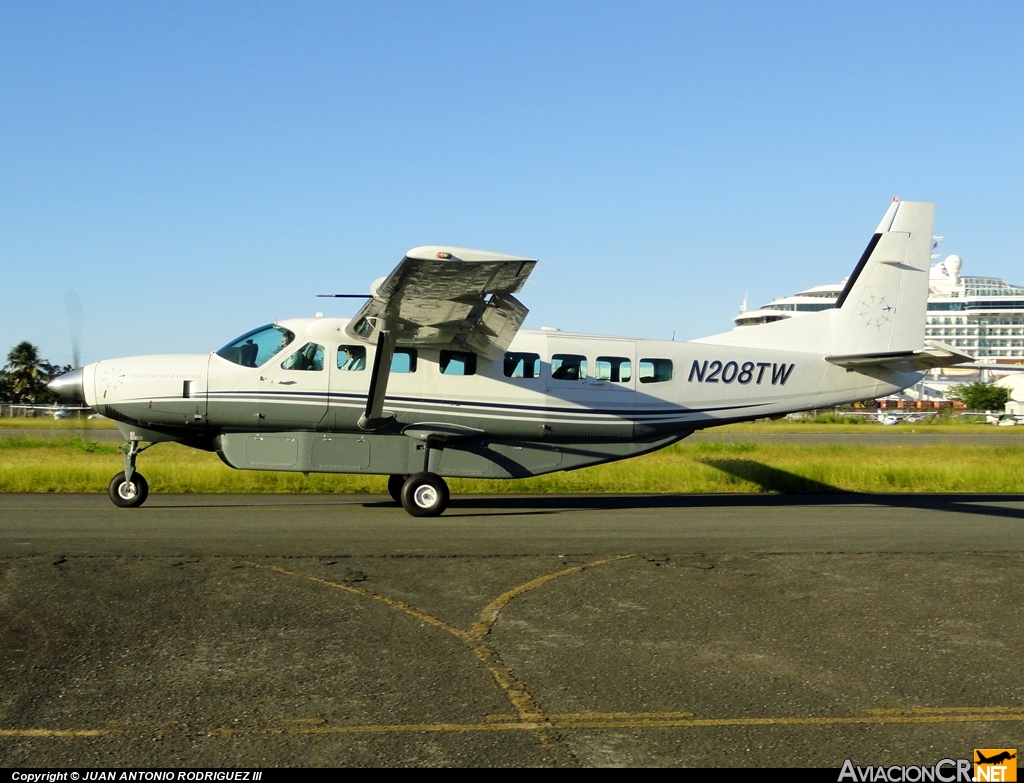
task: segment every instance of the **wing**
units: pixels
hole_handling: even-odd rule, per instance
[[[471,351],[493,361],[501,357],[524,322],[528,310],[512,295],[520,290],[536,264],[536,260],[460,248],[429,246],[410,250],[392,273],[372,286],[372,296],[345,328],[352,338],[377,344],[365,412],[358,422],[361,429],[376,430],[386,426],[394,417],[383,409],[390,372],[390,364],[396,345],[429,347]]]
[[[461,248],[429,246],[411,249],[391,274],[374,285],[373,295],[350,322],[347,331],[350,336],[366,342],[378,343],[380,332],[390,332],[397,345],[469,350],[493,361],[500,358],[525,320],[528,310],[512,294],[520,291],[536,264],[536,260]]]
[[[925,348],[912,351],[870,354],[834,355],[824,357],[826,361],[852,371],[861,370],[880,369],[898,372],[911,372],[956,365],[974,361],[974,357],[963,353],[941,342],[928,340]]]

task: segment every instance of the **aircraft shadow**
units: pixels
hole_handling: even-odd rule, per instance
[[[1024,520],[1024,509],[989,504],[1024,503],[1024,495],[1015,493],[926,493],[874,493],[852,492],[750,460],[728,459],[708,459],[703,463],[760,486],[763,491],[776,494],[609,494],[485,496],[454,496],[448,506],[452,509],[484,509],[496,511],[597,510],[615,510],[723,508],[751,509],[827,505],[864,505],[976,514]]]
[[[758,485],[763,491],[787,494],[807,494],[844,493],[840,488],[766,465],[753,460],[737,459],[701,459],[701,463],[718,469],[733,476]]]

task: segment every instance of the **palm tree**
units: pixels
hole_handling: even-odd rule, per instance
[[[47,372],[50,364],[40,357],[38,348],[27,341],[23,341],[14,347],[7,356],[7,364],[4,369],[6,373],[9,386],[15,397],[33,404],[38,395],[46,390],[45,384],[50,380]]]

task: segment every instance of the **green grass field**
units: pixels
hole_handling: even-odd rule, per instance
[[[454,493],[728,493],[857,491],[862,492],[967,492],[1024,493],[1024,436],[1020,445],[945,444],[876,446],[837,444],[817,445],[739,442],[731,443],[683,442],[651,455],[577,471],[514,481],[450,480]],[[385,493],[385,477],[313,474],[307,478],[295,473],[231,470],[216,455],[162,443],[146,452],[138,462],[154,493]],[[110,478],[121,469],[122,461],[115,444],[90,441],[87,433],[54,438],[0,437],[0,492],[105,492]]]
[[[0,435],[5,430],[32,430],[36,429],[59,430],[89,430],[116,429],[114,422],[106,418],[98,419],[74,418],[55,420],[49,416],[31,417],[6,417],[0,418]]]

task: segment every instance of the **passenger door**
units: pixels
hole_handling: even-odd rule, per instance
[[[561,425],[553,425],[555,430],[561,430],[563,434],[585,434],[589,436],[631,437],[636,377],[635,344],[631,341],[576,340],[569,338],[548,338],[549,362],[545,374],[548,402],[553,411],[561,411],[566,418]]]
[[[325,344],[309,341],[288,350],[257,371],[255,382],[259,431],[315,430],[319,427],[328,410],[329,369],[328,364],[329,351]]]

